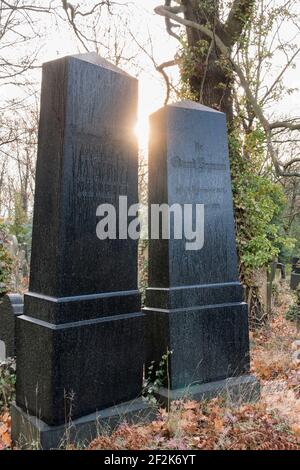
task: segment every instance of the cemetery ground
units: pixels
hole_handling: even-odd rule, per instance
[[[292,295],[286,283],[277,288],[272,318],[263,329],[250,333],[252,349],[252,371],[261,381],[261,400],[255,404],[235,404],[218,399],[198,403],[193,401],[175,402],[168,413],[165,409],[160,409],[155,420],[145,425],[130,425],[124,422],[111,434],[103,433],[92,442],[74,445],[68,442],[67,435],[62,447],[68,450],[82,449],[93,450],[127,450],[152,449],[189,450],[300,450],[300,362],[297,358],[300,351],[297,346],[300,336],[294,323],[286,319],[286,312],[292,301]],[[14,365],[12,362],[1,366],[0,379],[0,450],[18,450],[11,444],[9,406],[14,397]],[[35,443],[28,443],[29,448],[36,449]]]

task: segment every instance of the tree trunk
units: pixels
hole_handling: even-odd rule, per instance
[[[231,126],[233,119],[232,80],[232,69],[230,69],[227,61],[226,68],[222,65],[222,58],[218,50],[213,44],[208,44],[208,53],[205,58],[202,56],[195,62],[195,67],[191,72],[189,83],[191,91],[198,101],[208,106],[223,112],[226,114],[229,126]],[[210,27],[215,31],[218,36],[224,36],[219,26],[219,0],[210,0],[210,2],[204,2],[197,0],[189,0],[184,2],[186,8],[185,15],[185,19],[196,22],[200,24],[205,24],[209,23]],[[187,28],[187,37],[189,50],[196,50],[200,40],[208,42],[207,37],[195,29]]]
[[[218,50],[214,45],[208,43],[208,53],[204,56],[201,54],[195,61],[195,66],[189,73],[189,85],[192,93],[196,100],[205,105],[213,108],[225,113],[227,117],[228,128],[229,132],[233,127],[233,72],[227,61],[223,61]],[[207,1],[199,0],[183,0],[181,3],[185,5],[185,19],[202,24],[206,25],[211,29],[229,45],[233,44],[232,37],[231,39],[226,35],[221,25],[219,17],[219,0],[211,0]],[[243,271],[243,267],[240,265],[240,271],[241,282],[246,286],[245,299],[248,303],[249,311],[250,323],[252,327],[256,327],[260,326],[259,319],[263,319],[262,324],[265,320],[264,308],[261,300],[258,286],[255,284],[254,279],[249,279]],[[207,37],[202,35],[197,29],[187,28],[187,39],[189,51],[196,51],[200,41],[208,41]],[[249,6],[254,2],[249,1]],[[229,158],[234,158],[231,154]]]

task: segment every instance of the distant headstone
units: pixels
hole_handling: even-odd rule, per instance
[[[0,341],[1,345],[0,350],[0,361],[5,359],[9,357],[14,357],[16,352],[15,349],[15,331],[16,321],[16,317],[23,314],[23,296],[16,294],[7,294],[0,298]]]
[[[140,310],[140,298],[137,288],[137,241],[129,239],[101,240],[96,236],[97,217],[95,212],[101,203],[118,204],[119,195],[128,196],[128,206],[138,202],[138,160],[137,143],[133,131],[136,120],[138,84],[136,80],[95,54],[95,53],[67,57],[43,65],[43,72],[32,245],[30,287],[25,297],[24,314],[18,322],[17,339],[17,370],[16,407],[13,412],[13,438],[17,439],[27,412],[38,417],[44,425],[38,425],[45,448],[53,444],[53,436],[48,440],[45,427],[63,426],[68,419],[92,422],[96,418],[92,413],[137,398],[141,392],[143,372],[143,315]]]
[[[300,258],[298,257],[293,257],[291,261],[292,267],[292,271],[297,272],[299,272],[300,274],[300,262],[299,264]]]
[[[6,355],[6,348],[5,344],[1,339],[0,342],[0,362],[3,361],[5,361],[7,356]]]
[[[300,258],[298,257],[293,257],[292,260],[292,269],[290,283],[290,288],[295,291],[300,283]]]
[[[285,264],[283,263],[277,262],[276,270],[277,269],[279,269],[280,270],[281,280],[285,280],[286,279]]]
[[[240,394],[249,399],[256,398],[259,393],[259,385],[255,378],[249,375],[249,344],[247,304],[243,300],[243,289],[239,281],[238,273],[230,172],[225,115],[193,102],[185,101],[164,107],[150,117],[151,128],[149,150],[149,204],[192,204],[194,209],[193,219],[195,223],[195,204],[204,204],[204,245],[202,249],[186,251],[186,239],[173,239],[174,219],[171,219],[170,240],[160,239],[149,241],[149,286],[146,296],[146,317],[147,353],[146,372],[154,361],[154,372],[159,367],[164,367],[165,376],[164,385],[157,394],[162,402],[189,395],[196,399],[228,392]],[[168,367],[159,364],[166,352],[168,356]]]

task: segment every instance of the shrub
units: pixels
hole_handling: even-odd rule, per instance
[[[286,313],[286,319],[290,321],[295,322],[298,324],[300,323],[300,286],[298,286],[298,287],[296,290],[296,300],[288,309]]]
[[[11,256],[8,252],[6,245],[8,233],[6,225],[0,222],[0,295],[8,291],[9,287],[12,270],[13,261]]]
[[[7,361],[0,363],[0,414],[5,410],[9,408],[11,404],[15,397],[16,372],[15,361],[12,359],[7,360]]]
[[[291,305],[290,305],[285,315],[286,320],[294,322],[298,322],[300,319],[300,306],[296,303]]]

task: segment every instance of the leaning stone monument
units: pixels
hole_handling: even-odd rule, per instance
[[[154,361],[156,370],[164,355],[168,355],[168,366],[165,371],[165,382],[157,395],[163,403],[186,395],[196,399],[207,398],[226,392],[232,395],[240,394],[245,398],[255,398],[259,393],[259,385],[254,377],[249,375],[249,346],[247,305],[243,300],[243,289],[239,281],[238,272],[226,123],[225,115],[194,102],[184,101],[162,108],[150,117],[151,134],[149,148],[149,204],[193,204],[204,204],[204,244],[202,249],[186,251],[186,239],[172,239],[175,226],[174,219],[170,221],[170,239],[149,239],[149,286],[146,296],[146,371]]]
[[[24,302],[24,314],[17,321],[17,371],[16,404],[12,411],[12,431],[14,440],[37,436],[43,448],[57,446],[68,423],[72,420],[72,429],[80,434],[80,439],[95,434],[98,420],[102,421],[136,414],[146,407],[140,399],[132,403],[141,393],[143,370],[143,315],[140,310],[140,298],[137,288],[137,241],[128,239],[101,240],[96,237],[97,207],[104,202],[118,206],[119,195],[127,196],[129,205],[138,202],[138,158],[137,143],[133,131],[136,118],[138,85],[136,80],[95,54],[91,53],[68,57],[44,64],[43,71],[32,246],[30,286]]]
[[[10,357],[15,357],[15,340],[16,320],[18,316],[23,314],[23,296],[16,294],[6,294],[0,298],[0,361]]]

